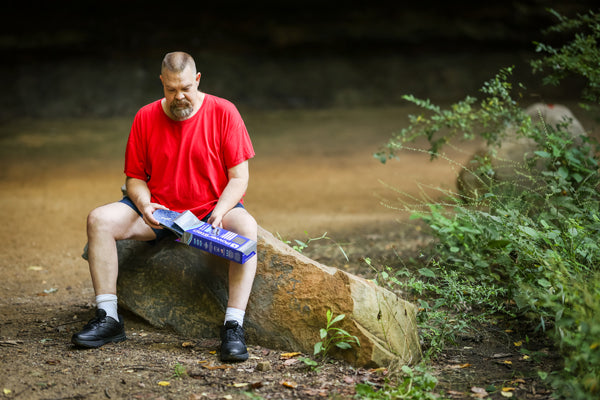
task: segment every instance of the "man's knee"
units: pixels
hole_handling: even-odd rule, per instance
[[[106,232],[107,231],[114,235],[118,235],[129,229],[132,224],[132,218],[137,215],[128,207],[120,203],[111,203],[94,209],[88,214],[87,223],[88,234],[90,233],[102,231]]]
[[[257,223],[253,216],[244,208],[234,208],[228,213],[224,219],[224,228],[237,233],[241,235],[255,240],[257,235]]]
[[[100,228],[105,226],[109,224],[110,220],[110,215],[107,211],[105,206],[101,206],[92,210],[88,215],[87,220],[87,224],[88,230],[95,228]]]

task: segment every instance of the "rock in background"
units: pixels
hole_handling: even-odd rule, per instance
[[[478,149],[459,174],[457,181],[457,186],[461,195],[465,200],[476,200],[486,193],[488,186],[493,182],[497,184],[510,184],[515,190],[530,190],[543,183],[538,179],[544,166],[539,162],[535,165],[530,165],[530,160],[537,148],[537,144],[533,139],[525,137],[519,135],[514,128],[508,128],[500,147],[493,152],[485,145]],[[525,113],[530,116],[535,125],[543,124],[551,129],[566,129],[577,144],[581,137],[586,135],[584,128],[568,107],[558,104],[535,103],[526,108]],[[490,159],[491,171],[485,175],[478,170],[482,156]]]

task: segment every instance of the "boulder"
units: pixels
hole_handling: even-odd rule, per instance
[[[514,128],[508,128],[504,139],[494,156],[488,147],[484,145],[476,151],[469,161],[461,171],[457,179],[457,186],[460,194],[467,200],[475,200],[487,192],[486,187],[493,182],[497,184],[510,183],[510,188],[514,190],[528,190],[536,187],[541,182],[537,179],[543,167],[542,163],[531,164],[528,160],[536,149],[536,143],[532,139],[519,136]],[[587,134],[581,124],[567,107],[557,104],[534,103],[524,111],[531,117],[534,124],[542,123],[554,129],[568,122],[567,130],[575,141],[580,141],[580,137]],[[492,170],[483,175],[478,169],[481,158],[489,158]]]
[[[345,314],[345,318],[335,325],[360,339],[360,345],[347,350],[336,349],[329,355],[357,366],[385,366],[393,361],[411,365],[420,359],[421,353],[417,331],[415,306],[372,282],[341,270],[320,264],[295,251],[259,226],[258,252],[258,268],[244,323],[248,343],[286,351],[298,351],[312,355],[314,344],[320,341],[319,330],[326,327],[326,313],[329,308],[334,315]],[[119,264],[118,291],[120,305],[130,310],[155,326],[172,328],[180,334],[191,337],[216,337],[222,323],[227,300],[228,261],[169,239],[154,244],[129,240],[118,242]]]

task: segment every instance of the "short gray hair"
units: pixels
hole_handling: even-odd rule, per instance
[[[187,67],[191,67],[196,73],[196,67],[194,59],[189,54],[184,52],[179,51],[177,52],[173,52],[167,53],[163,59],[161,67],[161,73],[166,70],[172,72],[178,73],[184,71]]]

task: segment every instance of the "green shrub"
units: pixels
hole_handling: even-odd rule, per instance
[[[576,76],[583,77],[587,82],[582,97],[586,100],[595,104],[600,103],[600,55],[598,43],[600,39],[600,14],[590,11],[575,18],[564,17],[554,10],[549,11],[557,18],[558,23],[545,31],[549,33],[557,33],[574,32],[573,37],[566,43],[557,49],[550,45],[534,41],[537,52],[544,53],[545,57],[535,60],[531,64],[534,72],[541,72],[546,74],[542,81],[546,84],[557,85],[568,76]]]
[[[561,350],[565,358],[564,368],[560,371],[556,371],[547,378],[555,386],[557,393],[567,398],[575,400],[588,400],[591,396],[600,397],[600,272],[573,275],[570,271],[563,269],[561,278],[557,281],[554,291],[547,291],[539,298],[542,304],[554,313],[554,336],[558,339]]]
[[[534,183],[525,191],[519,182],[495,182],[489,163],[483,163],[474,171],[483,187],[477,204],[466,205],[460,195],[450,193],[444,203],[426,202],[425,207],[403,204],[404,209],[414,208],[413,216],[426,222],[437,241],[434,255],[441,267],[433,274],[443,278],[435,283],[407,280],[414,290],[429,290],[433,300],[419,300],[428,317],[420,321],[433,346],[443,345],[435,334],[436,320],[445,315],[436,313],[465,301],[472,304],[481,294],[466,299],[463,291],[453,289],[453,284],[467,289],[472,281],[491,287],[502,287],[505,291],[497,291],[498,296],[506,295],[514,301],[518,311],[538,320],[540,330],[553,324],[552,334],[565,359],[564,369],[548,376],[559,394],[574,399],[585,399],[600,394],[600,204],[598,164],[598,142],[588,137],[573,138],[567,130],[567,123],[554,127],[534,123],[512,98],[513,85],[508,82],[512,69],[507,67],[481,88],[484,97],[477,108],[477,99],[470,97],[445,109],[411,96],[404,97],[424,109],[423,114],[409,116],[410,125],[391,138],[386,147],[375,155],[383,162],[398,155],[401,149],[410,149],[410,143],[420,137],[428,139],[432,159],[438,157],[443,146],[452,140],[482,137],[492,149],[501,143],[509,126],[519,135],[536,143],[535,153],[519,167],[520,181]],[[547,57],[532,64],[536,71],[552,68],[545,83],[557,83],[569,73],[581,74],[587,82],[584,98],[598,103],[600,99],[600,51],[596,43],[600,36],[600,17],[591,12],[572,20],[557,15],[560,23],[552,29],[560,33],[568,29],[578,29],[573,40],[558,50],[538,43],[538,51],[549,53]],[[502,307],[493,307],[493,311],[503,311]]]
[[[374,389],[369,383],[356,384],[356,398],[365,399],[391,399],[424,400],[441,400],[442,398],[433,391],[437,384],[437,380],[423,365],[419,365],[414,368],[404,366],[401,368],[402,376],[399,383],[393,385],[387,384],[382,388],[378,390]]]
[[[428,267],[423,267],[414,272],[404,269],[395,271],[389,267],[385,267],[380,271],[376,271],[376,283],[393,291],[398,291],[411,296],[411,301],[418,305],[417,321],[420,335],[423,345],[425,359],[435,358],[445,348],[448,343],[454,344],[459,336],[472,331],[473,322],[485,323],[487,317],[504,309],[504,302],[507,290],[496,284],[479,281],[475,281],[455,270],[448,269],[447,265],[432,261],[432,265]],[[376,270],[370,259],[366,259],[367,264]]]

